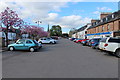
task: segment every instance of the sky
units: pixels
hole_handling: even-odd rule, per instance
[[[14,11],[16,11],[16,12],[19,16],[21,18],[26,22],[31,25],[39,25],[34,22],[39,21],[43,22],[39,24],[40,27],[44,27],[44,28],[46,31],[48,27],[48,23],[50,25],[50,29],[52,25],[60,25],[62,28],[63,33],[68,33],[72,28],[76,28],[77,29],[91,22],[91,19],[99,19],[99,16],[101,12],[114,12],[118,10],[118,5],[117,1],[115,2],[93,2],[95,1],[91,2],[84,1],[80,2],[81,1],[75,2],[70,1],[62,2],[38,2],[40,1],[34,2],[36,1],[30,2],[26,2],[22,1],[18,2],[10,1],[12,2],[0,2],[2,5],[0,8],[0,12],[4,11],[5,8],[8,7]]]

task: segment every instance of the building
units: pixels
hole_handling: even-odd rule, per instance
[[[91,20],[91,25],[87,30],[87,36],[86,34],[87,38],[91,39],[89,38],[102,37],[113,37],[120,36],[120,9],[119,11],[112,13],[101,13],[100,18],[100,20],[97,20],[93,22]]]
[[[87,30],[91,25],[89,22],[88,24],[76,30],[72,35],[73,39],[74,38],[86,39],[87,37],[86,38]]]
[[[91,25],[89,22],[88,24],[78,29],[77,34],[78,38],[82,39],[86,39],[87,37],[86,38],[87,30]]]

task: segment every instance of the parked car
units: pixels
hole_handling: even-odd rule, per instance
[[[101,38],[93,38],[90,42],[90,46],[94,49],[98,49],[99,47],[98,48],[99,44],[99,43],[101,39]]]
[[[99,46],[99,49],[111,52],[116,55],[116,56],[120,58],[120,38],[110,37],[106,38],[101,39]]]
[[[58,40],[58,36],[51,36],[52,39],[57,40]]]
[[[92,39],[88,39],[90,40],[87,40],[86,45],[89,46],[90,46],[90,43]]]
[[[17,43],[9,44],[8,46],[8,50],[12,51],[15,50],[30,50],[28,51],[34,52],[36,50],[40,49],[42,46],[42,44],[37,42],[36,40],[26,39],[20,39],[15,42]]]
[[[87,39],[79,39],[81,40],[77,40],[76,43],[81,43],[83,41],[89,40]]]
[[[72,41],[76,42],[77,40],[81,40],[77,38]]]
[[[84,45],[83,46],[87,45],[87,43],[89,40],[90,39],[80,42]]]
[[[45,43],[54,44],[58,41],[57,40],[50,38],[41,38],[37,41],[40,43],[45,44]]]
[[[72,41],[77,38],[72,38],[70,40]]]

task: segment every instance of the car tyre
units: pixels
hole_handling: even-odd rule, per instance
[[[54,43],[55,44],[56,44],[55,40]]]
[[[50,42],[50,44],[53,44],[53,42]]]
[[[119,58],[120,58],[120,49],[116,51],[115,55]]]
[[[34,52],[35,50],[32,46],[29,50],[30,52]]]
[[[9,47],[10,52],[11,51],[14,51],[15,50],[13,46]]]

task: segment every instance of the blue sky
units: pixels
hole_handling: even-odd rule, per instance
[[[68,2],[70,3],[67,3],[67,7],[60,8],[60,11],[49,11],[49,13],[55,13],[59,14],[59,17],[67,16],[74,15],[81,16],[83,18],[87,18],[85,17],[89,18],[94,19],[99,19],[99,14],[95,13],[97,14],[94,14],[95,11],[106,12],[114,12],[118,10],[118,5],[117,7],[118,3],[116,2],[80,2],[76,3],[72,2]],[[71,28],[67,27],[69,28],[63,28],[63,30],[62,28],[63,32],[67,32],[72,28],[70,27]],[[81,27],[85,24],[81,25],[71,27],[74,28],[74,27],[77,28]],[[47,31],[47,27],[46,26],[48,25],[42,25],[41,23],[41,26],[45,26],[44,27]],[[97,9],[100,8],[99,10]],[[108,11],[107,9],[108,7]],[[51,24],[50,26],[52,26]]]
[[[27,2],[25,3],[19,2],[15,3],[14,2],[10,3],[4,3],[4,7],[10,7],[11,9],[16,11],[20,16],[23,20],[32,25],[38,25],[35,22],[39,20],[43,22],[39,25],[43,27],[46,31],[48,27],[48,22],[50,25],[50,29],[52,25],[57,25],[57,24],[61,26],[64,33],[65,32],[69,32],[70,29],[75,28],[79,28],[88,23],[90,23],[90,20],[93,19],[99,19],[99,16],[101,12],[114,12],[118,10],[118,3],[116,2],[55,2],[48,2],[50,3],[44,2]]]

